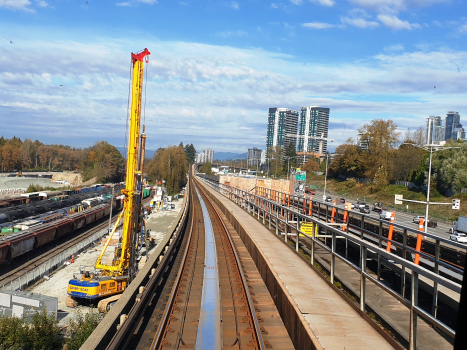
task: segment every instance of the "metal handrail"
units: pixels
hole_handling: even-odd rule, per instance
[[[334,283],[335,273],[335,261],[336,257],[361,275],[360,309],[364,312],[365,308],[366,283],[367,279],[388,293],[410,309],[409,349],[416,350],[417,315],[447,334],[450,337],[455,338],[455,331],[432,315],[421,309],[418,305],[418,292],[419,274],[433,281],[436,292],[439,284],[457,293],[461,292],[461,285],[442,276],[388,251],[382,246],[363,239],[364,229],[354,226],[353,227],[361,231],[361,238],[351,233],[343,231],[319,219],[322,215],[318,212],[318,219],[299,212],[294,208],[286,206],[272,200],[234,187],[221,184],[215,184],[205,179],[199,177],[202,181],[215,190],[233,201],[255,216],[257,211],[258,220],[263,213],[263,223],[268,220],[269,229],[274,225],[276,229],[276,234],[279,234],[279,225],[285,225],[287,231],[292,230],[296,231],[296,251],[298,251],[300,233],[312,240],[311,264],[314,260],[314,246],[317,245],[331,254],[330,273],[331,283]],[[405,268],[411,269],[411,296],[410,300],[386,286],[380,281],[366,271],[366,259],[367,249],[402,266],[405,286]],[[336,252],[336,240],[338,236],[346,239],[360,246],[360,267]],[[377,236],[380,241],[390,242],[401,247],[406,251],[415,253],[425,257],[439,266],[445,266],[463,275],[463,271],[441,261],[437,258],[423,252],[419,252],[408,246],[371,232],[371,234]],[[317,238],[301,231],[299,223],[303,222],[313,222],[317,227],[318,232],[324,230],[332,236],[331,248]],[[465,249],[462,245],[434,235],[421,232],[403,227],[404,233],[411,232],[435,239],[437,243],[442,242]],[[297,219],[291,223],[288,216],[290,216]],[[290,234],[285,233],[285,241]],[[326,210],[325,219],[329,217]],[[283,219],[278,213],[283,213]],[[352,227],[347,222],[347,228]],[[380,220],[381,223],[387,224]]]

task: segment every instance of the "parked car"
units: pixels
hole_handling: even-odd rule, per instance
[[[428,220],[428,227],[437,227],[437,221],[434,220],[430,218]],[[419,224],[421,218],[425,219],[425,216],[422,216],[418,215],[413,218],[413,222]]]
[[[359,208],[360,212],[364,213],[368,213],[369,215],[370,211],[370,207],[367,205],[364,206]]]
[[[380,219],[389,220],[391,219],[391,212],[389,211],[384,211],[384,210],[378,215],[380,215]]]
[[[457,232],[451,235],[450,234],[450,239],[455,241],[458,242],[463,243],[467,243],[467,235],[463,233],[459,233]]]

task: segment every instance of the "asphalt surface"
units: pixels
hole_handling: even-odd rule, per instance
[[[418,214],[397,211],[393,209],[387,211],[395,211],[395,223],[411,229],[418,230],[418,223],[413,222],[414,217]],[[340,203],[340,198],[344,198],[348,201],[352,203],[356,203],[357,199],[346,197],[339,196],[326,190],[326,196],[330,196],[333,200],[330,202],[324,202],[323,197],[324,191],[319,189],[316,190],[316,195],[312,196],[314,201],[333,205],[334,199],[337,199],[337,206],[340,208],[344,208],[344,203]],[[449,229],[452,227],[444,222],[438,221],[437,227],[428,227],[427,231],[431,234],[447,239],[449,239],[450,237]],[[365,214],[365,215],[376,219],[380,219],[379,215],[376,211],[371,211],[370,214]],[[370,202],[365,203],[372,209],[374,203]],[[353,209],[352,212],[359,213],[361,212],[357,209]]]

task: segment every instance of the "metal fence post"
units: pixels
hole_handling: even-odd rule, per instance
[[[335,265],[335,260],[336,242],[336,234],[333,230],[332,234],[331,251],[331,269],[330,273],[331,283],[334,284]]]
[[[269,221],[268,219],[269,225],[269,229],[271,229],[271,223],[272,219],[271,221],[272,207],[271,202],[267,202],[269,203]]]
[[[284,239],[287,244],[288,235],[289,223],[289,216],[287,210],[284,210],[285,216],[285,226]]]
[[[432,314],[436,319],[437,317],[438,291],[438,282],[434,281],[433,294]],[[435,254],[435,259],[434,272],[439,275],[439,267],[440,247],[440,241],[436,239]]]
[[[279,209],[277,205],[276,206],[276,220],[275,225],[276,231],[276,235],[279,235],[279,223],[278,225],[279,217]]]
[[[417,315],[415,309],[418,303],[418,273],[413,271],[412,270],[411,291],[411,297],[410,318],[409,341],[409,350],[416,350],[417,325]]]
[[[300,230],[299,232],[300,228],[300,219],[299,215],[297,215],[296,232],[297,230],[296,245],[296,252],[300,251],[299,250]]]
[[[406,281],[406,271],[405,266],[402,266],[401,279],[401,294],[404,298],[405,295]],[[403,259],[406,259],[407,249],[406,251],[407,243],[407,231],[405,228],[403,231]]]
[[[361,254],[360,259],[361,257],[360,265],[361,269],[360,288],[360,310],[364,312],[365,312],[366,290],[366,275],[365,277],[366,270],[366,266],[367,248],[363,246],[361,246]]]
[[[380,280],[381,276],[381,255],[379,252],[377,255],[377,277],[378,281]],[[382,245],[381,239],[382,235],[382,223],[381,220],[379,226],[378,241],[378,245],[381,249]]]

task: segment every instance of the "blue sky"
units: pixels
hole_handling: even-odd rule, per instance
[[[296,109],[309,104],[331,108],[329,137],[335,139],[333,147],[356,135],[358,128],[375,118],[394,119],[402,133],[409,128],[413,130],[424,124],[428,115],[445,116],[447,111],[458,111],[467,125],[467,6],[463,0],[295,0],[273,1],[248,0],[228,1],[206,0],[183,1],[153,0],[0,0],[0,136],[38,139],[46,143],[60,143],[83,148],[102,138],[117,146],[123,146],[128,96],[130,53],[148,48],[151,52],[148,74],[146,112],[148,149],[179,143],[193,143],[197,149],[209,147],[217,151],[243,152],[249,147],[265,148],[267,113],[268,107],[285,107]]]

